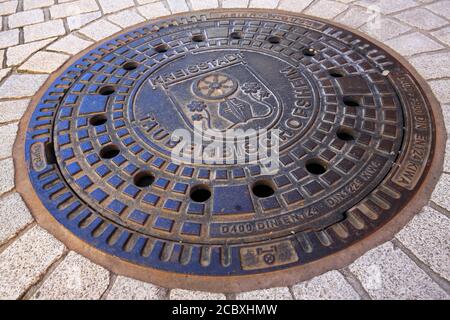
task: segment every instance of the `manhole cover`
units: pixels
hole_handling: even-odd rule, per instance
[[[54,78],[34,101],[21,148],[29,181],[46,210],[35,209],[38,219],[72,247],[114,270],[163,285],[228,291],[291,283],[355,257],[371,245],[363,241],[396,217],[417,194],[425,200],[430,190],[423,182],[433,160],[436,128],[429,96],[419,85],[419,80],[388,52],[358,35],[320,20],[278,12],[251,11],[225,11],[173,16],[118,35],[72,61]],[[175,161],[170,154],[185,140],[172,134],[180,128],[192,134],[199,128],[216,132],[256,129],[279,130],[279,169],[269,174],[262,163],[191,163]],[[32,207],[41,206],[33,192],[21,186],[24,196]],[[18,185],[29,183],[23,173]]]

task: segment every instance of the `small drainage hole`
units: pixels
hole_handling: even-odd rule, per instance
[[[345,74],[342,70],[338,69],[330,69],[329,72],[330,76],[334,77],[335,78],[341,78],[345,76]]]
[[[169,47],[167,44],[160,44],[155,47],[154,48],[155,51],[159,53],[162,53],[168,51]]]
[[[345,128],[339,128],[336,133],[337,137],[342,140],[345,141],[351,141],[355,140],[355,135],[352,130]]]
[[[308,56],[312,57],[316,55],[317,53],[317,51],[315,49],[311,48],[307,48],[303,50],[303,54],[306,56]]]
[[[202,34],[197,34],[192,36],[192,41],[197,42],[204,42],[205,40],[205,36]]]
[[[253,194],[258,197],[261,198],[266,198],[272,196],[275,192],[271,185],[267,182],[263,181],[258,181],[260,182],[256,182],[252,189]]]
[[[207,186],[201,185],[202,186],[197,186],[193,187],[190,193],[190,198],[195,202],[204,202],[208,200],[211,196],[211,192]]]
[[[277,44],[281,42],[281,38],[277,36],[271,36],[267,39],[270,43],[275,44]]]
[[[319,160],[313,159],[314,160],[309,160],[306,164],[306,170],[310,173],[316,175],[320,175],[326,172],[327,169],[325,165]]]
[[[114,93],[115,92],[115,88],[112,86],[103,86],[102,88],[101,86],[99,93],[102,95],[110,95]]]
[[[120,152],[119,148],[115,145],[107,145],[100,150],[100,157],[105,159],[109,159],[113,158],[119,154]]]
[[[89,123],[94,126],[99,126],[105,124],[107,121],[107,119],[105,115],[101,114],[97,115],[96,115],[90,118]]]
[[[136,69],[138,66],[138,64],[136,62],[130,61],[128,62],[127,62],[123,65],[123,69],[128,70],[126,71],[131,71]]]
[[[134,177],[133,181],[135,185],[142,188],[147,187],[153,184],[155,178],[151,172],[147,171],[139,171]]]
[[[230,38],[235,39],[242,39],[243,37],[242,32],[236,31],[234,33],[233,31],[230,35]]]
[[[357,99],[350,97],[345,97],[343,98],[343,102],[346,106],[353,107],[359,107],[360,105],[359,101]]]

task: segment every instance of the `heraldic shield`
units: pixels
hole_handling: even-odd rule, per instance
[[[256,74],[244,63],[238,63],[231,66],[199,74],[179,82],[169,84],[165,89],[172,102],[181,113],[188,126],[192,128],[195,122],[201,121],[203,129],[211,129],[219,131],[224,131],[228,129],[255,129],[270,128],[276,121],[280,114],[281,105],[280,100]]]

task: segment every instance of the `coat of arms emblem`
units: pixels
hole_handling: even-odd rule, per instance
[[[229,129],[252,129],[268,128],[278,117],[280,113],[280,100],[268,87],[247,65],[238,64],[192,77],[188,79],[168,85],[166,90],[173,103],[182,113],[184,121],[192,128],[195,121],[201,121],[204,129],[212,129],[222,131]]]

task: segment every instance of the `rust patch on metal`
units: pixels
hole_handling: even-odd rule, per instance
[[[439,106],[426,84],[402,58],[375,41],[324,20],[278,11],[243,11],[225,10],[172,16],[141,25],[110,38],[72,59],[52,77],[33,100],[21,124],[14,154],[17,186],[39,223],[73,249],[116,272],[165,286],[224,292],[235,292],[273,286],[289,285],[329,270],[345,266],[367,250],[391,238],[426,202],[440,173],[443,155],[445,132]],[[281,169],[275,176],[262,175],[258,166],[214,165],[177,165],[170,162],[171,143],[167,139],[175,127],[191,128],[193,116],[212,129],[265,127],[281,129],[280,157]],[[210,197],[200,203],[191,196],[200,186],[209,189]],[[253,187],[269,185],[273,192],[263,193]]]

